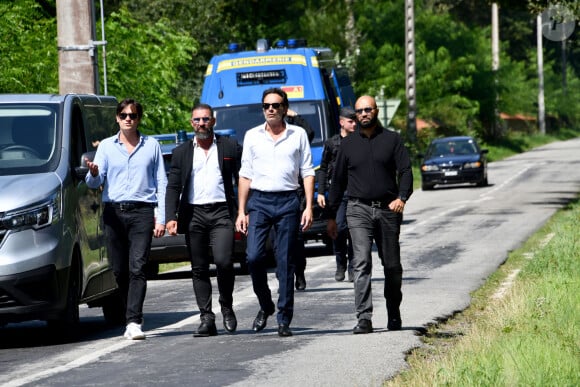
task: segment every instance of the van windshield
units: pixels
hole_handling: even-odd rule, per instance
[[[265,120],[260,102],[255,104],[223,107],[214,109],[216,118],[216,122],[215,129],[234,129],[236,134],[233,136],[239,143],[243,143],[245,133],[250,129],[261,124],[265,123]],[[315,133],[313,144],[320,144],[326,139],[335,133],[336,129],[327,127],[328,118],[329,114],[327,108],[319,101],[302,101],[296,102],[290,101],[290,108],[296,112],[309,123]],[[330,131],[330,134],[322,134],[328,131]]]
[[[0,175],[5,175],[46,172],[50,161],[56,157],[56,129],[57,116],[54,106],[35,104],[36,105],[6,105],[0,106]]]

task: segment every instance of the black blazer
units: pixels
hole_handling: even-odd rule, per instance
[[[193,139],[176,147],[172,152],[172,156],[171,167],[168,176],[168,182],[166,192],[166,222],[173,220],[178,220],[178,233],[186,233],[192,217],[192,207],[188,202],[188,198],[193,162],[193,150],[194,152]],[[241,161],[242,147],[238,144],[236,140],[216,134],[216,141],[218,153],[218,160],[223,180],[227,203],[231,216],[234,220],[237,213],[237,199],[234,190],[234,183],[237,185],[239,177],[238,173],[241,165]]]

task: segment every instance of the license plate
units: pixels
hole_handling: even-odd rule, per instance
[[[444,172],[444,175],[447,176],[457,176],[458,174],[458,172],[456,171],[448,171]]]

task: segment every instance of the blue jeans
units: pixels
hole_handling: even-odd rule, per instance
[[[126,323],[134,323],[141,324],[143,317],[143,307],[147,286],[147,281],[144,268],[149,256],[154,223],[154,207],[142,207],[129,210],[123,210],[105,205],[103,217],[105,235],[108,254],[121,296],[126,305]]]
[[[400,318],[399,309],[402,298],[401,286],[403,269],[400,260],[400,246],[399,242],[400,228],[402,221],[402,214],[394,213],[389,209],[375,208],[350,199],[347,208],[347,220],[353,244],[354,253],[352,261],[354,280],[356,314],[358,319],[372,319],[373,308],[371,286],[372,260],[371,252],[373,241],[375,241],[382,262],[385,279],[384,284],[384,291],[389,319]]]
[[[247,259],[254,290],[262,310],[269,314],[273,314],[275,310],[267,279],[266,242],[272,228],[275,232],[275,239],[274,243],[279,285],[278,310],[277,318],[278,324],[290,324],[293,316],[294,296],[294,273],[295,269],[294,256],[295,242],[300,221],[299,212],[300,206],[298,195],[295,191],[283,192],[265,192],[252,190],[247,205],[249,220],[247,243]]]

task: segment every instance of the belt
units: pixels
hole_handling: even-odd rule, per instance
[[[193,204],[192,206],[195,208],[206,210],[211,210],[219,207],[226,206],[227,206],[227,202],[214,202],[216,203],[198,204]]]
[[[359,198],[354,198],[352,197],[348,199],[354,202],[358,202],[369,206],[372,208],[388,209],[388,204],[389,206],[390,201],[382,200],[371,200]]]
[[[154,208],[158,204],[149,202],[129,201],[123,201],[121,202],[106,202],[104,206],[110,207],[124,211],[130,211],[135,209],[144,208]]]

